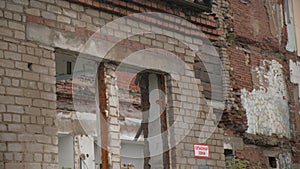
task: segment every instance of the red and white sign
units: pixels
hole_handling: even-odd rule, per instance
[[[194,144],[194,154],[195,158],[210,158],[210,152],[209,145],[205,144]]]

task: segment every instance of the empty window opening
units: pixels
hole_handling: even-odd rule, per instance
[[[226,168],[230,169],[230,167],[231,169],[234,162],[234,151],[231,149],[224,149],[225,160],[226,164]]]
[[[68,80],[72,79],[73,69],[74,69],[77,57],[77,54],[63,50],[59,50],[59,48],[56,52],[56,76],[57,80]]]
[[[271,168],[277,168],[277,161],[275,157],[269,157],[269,164]]]
[[[124,168],[142,168],[146,169],[151,168],[168,168],[168,153],[164,153],[165,147],[167,144],[167,140],[163,135],[157,139],[153,140],[153,136],[158,136],[166,130],[166,121],[165,106],[166,98],[164,94],[165,92],[165,84],[164,75],[157,74],[148,72],[144,73],[139,73],[137,74],[132,72],[127,69],[126,71],[117,71],[117,75],[119,92],[120,117],[121,133],[121,166]]]
[[[73,52],[59,49],[58,48],[55,52],[56,70],[56,84],[57,104],[57,110],[63,110],[58,112],[64,112],[63,115],[67,115],[67,112],[71,117],[71,113],[75,113],[73,104],[72,100],[72,86],[73,82],[72,80],[73,70],[76,60],[76,58],[77,54]],[[64,110],[68,110],[66,112],[62,111]],[[65,131],[60,131],[63,132]]]
[[[57,107],[58,129],[59,133],[63,133],[58,135],[58,143],[59,150],[58,154],[59,160],[59,168],[71,169],[75,168],[79,168],[83,169],[90,168],[100,169],[102,166],[102,160],[101,137],[98,131],[100,131],[100,127],[96,127],[97,122],[96,118],[95,98],[88,95],[95,92],[95,79],[91,74],[97,70],[98,66],[92,58],[87,58],[76,63],[77,59],[78,53],[71,51],[60,49],[56,49],[55,53],[56,69],[56,81]],[[81,104],[83,108],[79,110],[75,110],[73,96],[78,95],[89,96],[84,98],[84,103]],[[90,126],[95,126],[95,129],[91,127],[91,131],[84,132],[81,124],[87,124]],[[72,118],[75,117],[82,121],[80,123]],[[104,77],[103,70],[100,74]],[[93,118],[84,118],[88,116]],[[104,89],[101,93],[105,93]],[[71,133],[73,134],[66,134],[64,133]],[[76,70],[74,70],[76,64]]]
[[[67,73],[68,75],[72,74],[72,62],[68,61],[67,62]]]
[[[234,157],[233,150],[231,149],[224,149],[224,154],[226,159],[232,159]]]

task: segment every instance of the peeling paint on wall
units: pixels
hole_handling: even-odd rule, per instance
[[[284,136],[290,138],[289,110],[287,96],[286,84],[283,77],[282,66],[281,64],[274,60],[271,61],[267,60],[262,60],[261,65],[252,69],[252,73],[254,86],[254,90],[250,92],[243,88],[241,92],[242,104],[246,111],[248,126],[247,132],[253,134],[260,134],[269,135],[276,134],[281,137]]]

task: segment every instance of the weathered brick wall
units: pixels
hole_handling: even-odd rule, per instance
[[[222,31],[219,24],[225,16],[224,11],[227,5],[220,2],[215,7],[217,16],[209,13],[200,15],[194,11],[191,15],[189,10],[183,10],[179,5],[170,7],[167,2],[149,1],[115,1],[111,0],[106,2],[74,0],[70,1],[60,0],[28,0],[22,1],[14,0],[0,1],[1,25],[0,29],[1,39],[1,64],[0,73],[2,73],[0,91],[2,95],[0,107],[2,114],[1,148],[1,167],[6,168],[57,168],[57,128],[64,130],[70,130],[70,119],[61,119],[58,126],[56,116],[55,59],[54,48],[61,48],[78,52],[89,36],[100,27],[113,20],[126,15],[138,12],[154,11],[170,13],[184,18],[196,24],[207,36],[211,40],[215,42],[223,38]],[[209,110],[202,95],[200,96],[201,105],[197,105],[193,93],[194,86],[190,87],[186,81],[194,77],[193,65],[195,60],[195,55],[176,40],[161,36],[145,35],[128,41],[124,41],[123,45],[129,47],[130,51],[124,52],[119,59],[131,52],[150,47],[156,47],[173,52],[189,65],[189,69],[185,70],[186,75],[181,78],[179,84],[171,84],[172,93],[178,85],[183,86],[189,100],[181,100],[184,104],[185,114],[176,114],[183,118],[182,125],[175,126],[182,132],[174,132],[175,137],[186,136],[170,155],[175,158],[172,162],[173,167],[191,168],[202,165],[212,168],[224,168],[223,141],[223,130],[217,128],[206,142],[211,145],[211,158],[207,160],[193,158],[193,143],[198,142],[198,137],[204,122],[205,116]],[[111,152],[109,162],[112,168],[120,168],[120,141],[117,133],[119,129],[117,121],[118,114],[109,114],[110,133],[109,138],[113,139],[108,145]],[[117,105],[113,105],[117,99],[116,91],[109,91],[108,105],[109,111],[117,113]],[[168,28],[172,30],[180,31],[180,28],[176,27],[176,20],[168,20],[169,18],[161,18],[171,22],[169,24],[157,23],[157,28]],[[214,131],[216,117],[212,116],[209,122],[209,128],[205,128],[204,133]],[[189,121],[193,116],[198,106],[203,107],[196,122]],[[116,83],[107,78],[107,84],[112,86],[111,90],[116,90]],[[201,46],[201,41],[194,40],[188,36],[187,41]],[[133,26],[137,26],[143,29],[148,29],[147,25],[135,25],[137,22],[130,22]],[[114,70],[109,70],[107,77],[115,78]],[[186,125],[196,127],[187,134]],[[113,37],[105,37],[108,42],[114,42]],[[200,90],[204,88],[198,82]],[[175,99],[173,105],[178,106]],[[114,69],[109,65],[107,69]],[[205,141],[206,135],[201,138]],[[65,99],[62,95],[60,98]]]
[[[257,46],[266,50],[272,50],[277,51],[283,49],[285,46],[284,42],[285,38],[280,36],[283,34],[284,17],[283,19],[283,5],[281,1],[260,1],[258,0],[240,1],[235,0],[230,2],[230,7],[229,18],[231,18],[227,25],[230,36],[231,35],[229,40],[236,39],[247,44],[251,44]]]
[[[280,167],[287,165],[280,162],[290,159],[292,155],[296,155],[294,142],[299,129],[294,128],[297,123],[298,115],[294,111],[300,110],[295,105],[294,101],[295,86],[290,84],[289,66],[288,59],[292,57],[294,60],[298,60],[293,53],[289,53],[285,51],[286,39],[286,29],[283,10],[284,4],[280,1],[259,1],[257,0],[243,1],[234,0],[230,2],[227,23],[228,32],[227,37],[228,53],[231,67],[230,72],[230,79],[232,86],[232,90],[231,95],[232,99],[229,108],[224,112],[222,124],[229,138],[235,135],[241,135],[244,141],[228,141],[235,145],[242,145],[247,147],[237,151],[236,157],[249,160],[253,162],[259,161],[264,165],[269,166],[267,157],[276,157],[279,161]],[[270,101],[275,103],[274,106],[269,107],[257,105],[255,111],[260,111],[260,106],[263,110],[260,114],[261,118],[268,117],[270,119],[283,120],[289,123],[291,135],[289,139],[284,137],[289,137],[288,130],[282,139],[279,132],[272,131],[273,136],[268,136],[267,132],[263,133],[257,131],[258,136],[253,135],[249,135],[246,131],[253,121],[249,122],[248,113],[252,111],[242,102],[241,93],[245,99],[250,99],[249,95],[245,96],[241,92],[242,89],[250,93],[254,96],[254,93],[262,89],[266,89],[271,92],[272,88],[268,88],[268,80],[259,81],[259,76],[256,72],[261,70],[262,60],[265,60],[279,63],[282,67],[281,69],[282,73],[278,79],[282,78],[286,84],[278,86],[278,91],[282,90],[287,96],[283,96],[277,104],[276,97],[274,92]],[[270,115],[277,111],[283,113],[282,116]],[[282,103],[289,106],[275,107]],[[275,146],[273,148],[263,149],[269,145]],[[287,107],[286,111],[278,110],[284,107]],[[279,119],[275,118],[289,116],[289,118]],[[273,123],[266,128],[274,128]],[[264,72],[264,77],[268,77],[267,71]],[[274,82],[269,81],[269,84],[275,84],[276,79]],[[255,99],[260,99],[264,102],[262,96]],[[273,151],[273,153],[266,153],[267,150]],[[279,147],[284,148],[279,151]],[[268,113],[269,109],[273,111]],[[283,145],[278,144],[281,141]],[[293,162],[297,163],[297,160]]]
[[[36,168],[57,168],[58,157],[57,156],[57,140],[56,111],[55,64],[54,49],[50,47],[44,47],[34,42],[27,41],[25,35],[26,25],[26,17],[24,12],[29,3],[28,1],[1,1],[0,6],[1,28],[0,32],[1,36],[0,40],[1,58],[0,64],[1,80],[0,100],[1,114],[1,137],[0,142],[1,146],[0,161],[0,168]]]

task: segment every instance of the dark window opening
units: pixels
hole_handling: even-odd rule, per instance
[[[231,169],[234,162],[234,151],[231,149],[224,149],[225,160],[226,164],[226,168]]]
[[[269,157],[269,164],[271,168],[277,168],[277,161],[275,157]]]
[[[67,73],[68,75],[72,74],[72,62],[67,61]]]
[[[225,160],[226,159],[232,159],[234,157],[233,150],[231,149],[224,149]]]
[[[162,75],[150,72],[135,72],[135,70],[127,69],[121,69],[116,72],[117,76],[117,81],[119,92],[119,103],[121,135],[121,166],[126,167],[149,169],[147,168],[169,168],[169,152],[163,152],[167,149],[168,143],[166,134],[162,134],[161,139],[151,140],[154,136],[159,135],[167,130],[167,122],[165,104],[166,104],[165,85],[166,81],[164,75]],[[162,154],[156,155],[153,148],[156,144],[159,150],[161,150]]]

